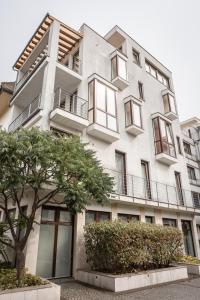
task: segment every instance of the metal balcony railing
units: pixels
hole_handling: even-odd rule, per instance
[[[75,94],[71,94],[65,90],[60,88],[57,88],[54,95],[54,109],[56,108],[60,108],[68,112],[83,118],[86,119],[88,119],[88,101],[78,96],[74,93]]]
[[[159,204],[165,204],[177,206],[194,207],[191,190],[178,189],[174,186],[169,185],[151,180],[147,180],[143,178],[128,174],[121,173],[114,170],[106,169],[106,172],[110,174],[110,176],[114,178],[114,190],[115,194],[127,196],[135,198],[142,199],[149,201],[153,201]]]
[[[14,131],[25,124],[33,115],[41,109],[40,103],[41,101],[41,97],[39,94],[22,112],[22,113],[15,118],[13,122],[9,125],[8,130],[10,132]]]

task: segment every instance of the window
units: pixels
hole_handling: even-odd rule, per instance
[[[200,208],[200,193],[194,192],[192,192],[192,194],[193,204],[195,208]]]
[[[85,219],[85,223],[86,225],[92,222],[96,222],[109,221],[110,219],[110,212],[96,211],[89,210],[87,211],[86,212]]]
[[[143,161],[142,159],[141,163],[142,173],[142,177],[144,180],[144,182],[142,183],[144,187],[144,190],[145,198],[150,199],[151,199],[151,187],[149,171],[149,163],[147,161]]]
[[[175,175],[176,189],[177,193],[178,203],[179,205],[183,205],[184,207],[184,200],[182,186],[181,179],[181,175],[180,173],[175,171],[174,173]]]
[[[191,145],[188,143],[184,141],[183,144],[184,148],[184,152],[189,155],[192,155],[191,149]]]
[[[118,213],[118,219],[119,219],[126,222],[135,221],[139,221],[139,215],[135,215],[127,214]]]
[[[143,87],[143,83],[139,82],[138,83],[138,87],[139,95],[139,99],[145,100],[144,99]]]
[[[127,188],[126,171],[126,162],[125,153],[120,152],[116,151],[115,152],[115,159],[117,175],[117,191],[119,194],[126,195],[127,193]]]
[[[175,104],[175,99],[171,94],[167,93],[168,94],[163,95],[164,111],[166,113],[173,112],[171,113],[177,114],[176,103]]]
[[[195,168],[191,167],[192,166],[187,166],[188,174],[189,179],[192,180],[196,180],[196,177]]]
[[[191,130],[189,128],[188,130],[188,135],[191,139],[192,137]]]
[[[166,226],[177,227],[177,220],[175,219],[163,218],[163,225]]]
[[[129,101],[125,103],[125,126],[127,127],[133,125],[134,125],[138,127],[142,128],[142,124],[141,109],[141,105],[133,101],[134,100],[129,100]]]
[[[146,59],[145,64],[146,72],[148,72],[150,74],[160,82],[168,88],[170,87],[169,84],[169,78],[160,71],[149,62]]]
[[[68,132],[63,131],[59,129],[52,127],[50,127],[50,131],[56,136],[54,137],[59,137],[57,138],[61,137],[68,138],[73,136],[73,134]]]
[[[132,49],[133,58],[133,62],[139,65],[140,65],[140,56],[139,52],[134,49]]]
[[[178,136],[175,138],[177,139],[177,143],[178,153],[182,155],[182,151],[180,137]]]
[[[120,77],[125,80],[127,80],[127,76],[126,61],[123,59],[118,55],[117,55],[113,57],[111,61],[112,76],[112,80],[116,78],[116,77]]]
[[[115,91],[106,85],[96,79],[89,83],[89,119],[90,123],[96,123],[114,131],[117,131],[117,123],[116,102],[116,98]]]
[[[145,216],[145,222],[148,223],[153,224],[154,222],[154,217],[152,216]]]
[[[167,154],[173,157],[176,157],[175,147],[174,142],[173,135],[172,131],[171,124],[169,123],[165,120],[159,117],[155,117],[157,118],[153,119],[154,136],[155,152],[156,154],[163,153]]]

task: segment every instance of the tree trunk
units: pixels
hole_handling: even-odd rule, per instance
[[[20,286],[22,283],[24,278],[25,266],[25,256],[23,250],[19,248],[17,248],[16,251],[16,261],[17,277],[18,285]]]

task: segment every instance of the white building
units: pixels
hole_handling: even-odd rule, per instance
[[[127,220],[135,219],[141,221],[178,227],[184,234],[185,253],[200,257],[196,217],[200,212],[200,205],[194,205],[182,144],[182,134],[177,109],[171,72],[120,28],[116,26],[103,37],[84,23],[78,32],[47,14],[14,65],[17,72],[16,86],[10,104],[10,113],[3,127],[12,132],[22,126],[28,128],[36,126],[44,130],[55,130],[79,135],[82,141],[90,143],[107,171],[115,178],[115,194],[111,196],[108,203],[102,207],[94,203],[89,205],[86,212],[76,215],[74,219],[61,207],[47,206],[37,213],[37,220],[41,225],[36,225],[29,239],[26,251],[26,265],[31,272],[47,277],[76,276],[76,270],[85,265],[83,241],[83,227],[87,222],[120,218]]]

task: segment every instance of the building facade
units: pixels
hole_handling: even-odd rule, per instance
[[[49,205],[37,212],[37,222],[28,242],[26,250],[26,265],[30,272],[49,278],[56,277],[76,276],[76,270],[86,265],[84,253],[84,225],[94,221],[122,219],[126,221],[135,220],[177,227],[183,232],[185,254],[200,257],[200,253],[196,221],[200,211],[200,207],[193,199],[187,166],[182,145],[183,135],[179,120],[175,94],[171,72],[120,28],[116,26],[103,37],[84,23],[78,32],[49,15],[46,15],[14,65],[17,75],[14,93],[10,101],[9,114],[4,122],[4,127],[11,132],[21,127],[30,128],[35,126],[43,130],[51,130],[80,136],[81,141],[88,142],[91,148],[95,150],[105,169],[115,180],[115,192],[103,207],[91,202],[84,212],[72,217],[63,205],[57,206]],[[24,205],[28,212],[31,204],[28,200],[30,195],[27,191],[24,201]],[[17,218],[17,209],[14,214]]]

